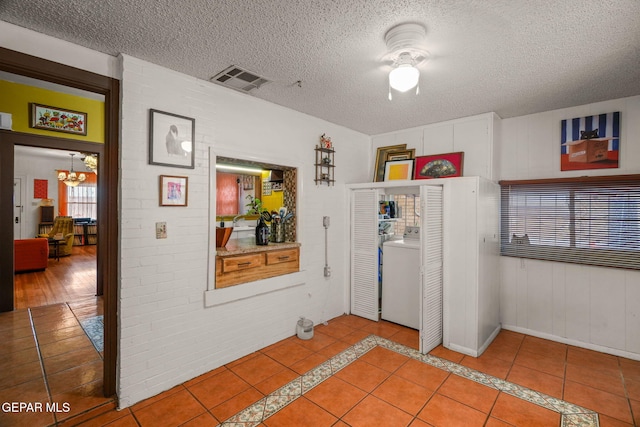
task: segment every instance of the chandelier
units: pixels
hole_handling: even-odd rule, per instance
[[[98,162],[98,158],[97,155],[93,154],[86,154],[84,158],[81,159],[84,163],[87,168],[88,168],[97,175]]]
[[[66,185],[70,187],[76,187],[82,182],[86,180],[86,175],[83,173],[78,174],[74,171],[73,167],[73,163],[75,154],[71,152],[71,168],[68,174],[62,170],[58,174],[58,180],[62,181]]]

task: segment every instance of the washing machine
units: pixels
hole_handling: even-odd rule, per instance
[[[381,319],[389,321],[415,329],[420,329],[420,240],[420,232],[419,227],[407,227],[403,239],[388,241],[383,244],[383,267],[381,309]]]

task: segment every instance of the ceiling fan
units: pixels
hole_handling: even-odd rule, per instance
[[[401,92],[406,92],[415,87],[416,89],[416,94],[419,94],[419,84],[420,72],[417,66],[422,63],[427,61],[430,56],[429,52],[425,49],[425,42],[426,30],[421,24],[413,23],[404,23],[392,27],[385,35],[385,41],[387,46],[388,52],[383,58],[384,61],[391,62],[393,68],[389,73],[389,100],[392,100],[392,89]]]

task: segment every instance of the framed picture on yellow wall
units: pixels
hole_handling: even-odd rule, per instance
[[[30,119],[29,124],[31,128],[62,132],[80,135],[87,135],[87,113],[84,113],[61,108],[37,104],[38,103],[30,103]]]

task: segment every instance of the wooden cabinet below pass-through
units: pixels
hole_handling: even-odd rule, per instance
[[[223,288],[295,272],[299,272],[299,247],[280,249],[274,245],[263,246],[259,252],[246,253],[230,255],[225,254],[216,256],[216,288]]]

